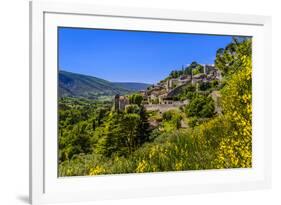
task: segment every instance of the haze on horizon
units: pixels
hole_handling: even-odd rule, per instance
[[[225,47],[232,40],[232,36],[189,34],[154,32],[128,31],[75,28],[59,28],[58,32],[59,40],[58,47],[59,69],[70,72],[88,75],[114,82],[136,82],[154,84],[167,77],[172,70],[181,69],[183,65],[189,64],[193,61],[203,64],[213,64],[216,54],[217,49]]]

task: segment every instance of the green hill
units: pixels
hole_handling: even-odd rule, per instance
[[[152,85],[150,84],[143,83],[127,82],[114,82],[113,84],[116,86],[126,89],[133,91],[135,91],[146,90],[147,88],[148,87]]]
[[[105,96],[113,96],[117,94],[123,95],[126,94],[144,89],[149,86],[149,84],[125,82],[119,83],[110,82],[96,77],[64,71],[59,71],[59,97],[83,97],[87,98],[96,99]]]

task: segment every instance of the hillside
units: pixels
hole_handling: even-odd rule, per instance
[[[59,71],[59,97],[84,97],[94,99],[98,98],[102,96],[112,96],[118,94],[122,95],[136,91],[142,90],[149,86],[148,84],[140,83],[134,83],[128,82],[116,83],[107,81],[103,79],[98,78],[81,74],[73,73],[65,71]]]
[[[111,84],[115,84],[114,85],[128,90],[135,91],[146,90],[147,88],[148,87],[152,85],[144,83],[127,82],[114,82]]]
[[[98,175],[177,171],[219,169],[252,168],[252,71],[251,38],[244,41],[235,41],[225,47],[215,59],[216,65],[201,65],[193,62],[186,68],[172,71],[166,78],[142,91],[118,96],[112,101],[106,101],[76,98],[63,98],[58,100],[59,107],[58,112],[58,173],[59,177],[74,176],[89,176]],[[110,89],[115,88],[116,84],[91,77],[91,81]]]

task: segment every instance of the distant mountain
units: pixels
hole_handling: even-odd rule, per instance
[[[152,85],[150,84],[143,83],[127,82],[113,82],[113,84],[121,88],[122,88],[129,90],[134,91],[146,90],[147,88],[148,87]]]
[[[136,91],[142,90],[147,88],[150,84],[140,83],[136,83],[126,82],[116,83],[107,81],[103,79],[98,78],[91,76],[63,71],[59,71],[59,97],[84,97],[94,99],[98,98],[102,96],[113,96],[117,94],[124,95]]]

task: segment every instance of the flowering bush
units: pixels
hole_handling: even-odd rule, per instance
[[[233,131],[230,135],[225,137],[221,142],[218,151],[218,157],[216,161],[217,165],[217,168],[232,167],[251,167],[252,163],[252,95],[251,72],[252,68],[251,63],[251,58],[243,55],[241,70],[234,74],[222,91],[222,104],[224,112],[232,126]]]

